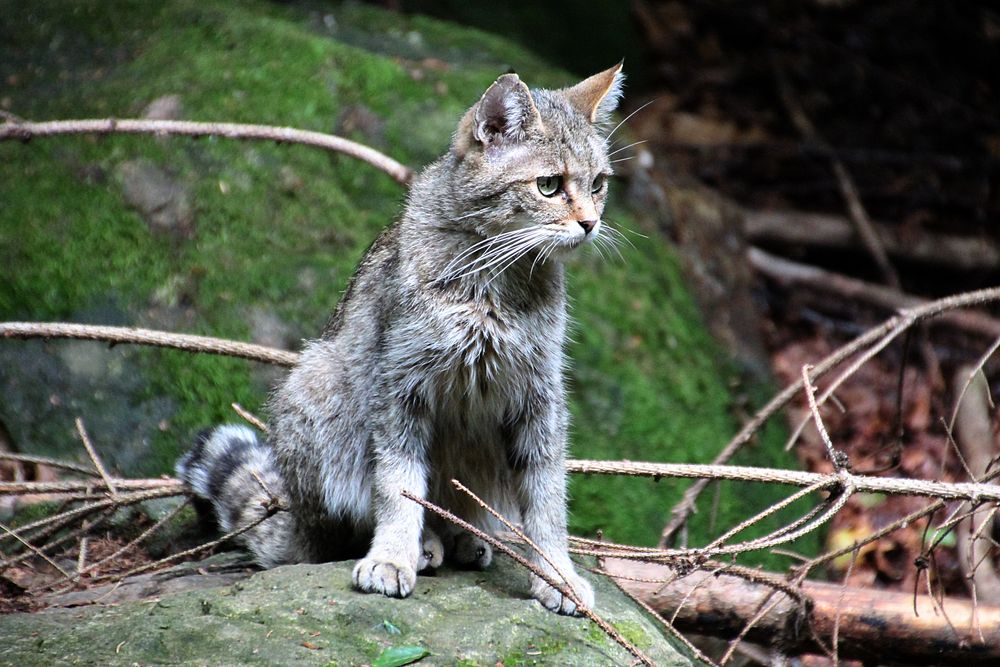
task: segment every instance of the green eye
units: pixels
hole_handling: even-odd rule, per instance
[[[536,182],[539,192],[546,197],[550,197],[560,190],[561,186],[561,176],[544,176],[536,178]]]
[[[606,179],[604,174],[600,174],[596,176],[592,184],[592,193],[595,194],[601,191],[605,185]]]

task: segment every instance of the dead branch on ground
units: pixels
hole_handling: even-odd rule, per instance
[[[880,242],[890,256],[912,262],[946,268],[952,271],[971,271],[994,270],[1000,265],[1000,245],[994,239],[955,236],[924,231],[918,235],[903,237],[887,224],[875,221],[874,228]],[[771,243],[818,248],[847,249],[856,246],[856,234],[849,220],[833,215],[799,211],[772,211],[744,210],[742,214],[744,234],[751,243]]]
[[[907,294],[895,289],[867,282],[782,258],[752,246],[747,252],[747,259],[755,271],[783,285],[802,287],[833,295],[842,300],[864,303],[894,312],[927,304],[928,300]],[[950,311],[941,314],[928,323],[944,325],[973,335],[994,339],[1000,336],[1000,322],[987,314],[976,311]]]
[[[973,367],[963,367],[955,375],[955,394],[963,397],[958,403],[956,412],[957,440],[964,465],[973,479],[978,479],[993,467],[996,459],[992,422],[990,416],[991,403],[988,384],[980,369]],[[974,599],[990,605],[1000,605],[1000,577],[994,564],[993,555],[999,550],[993,538],[997,508],[977,507],[970,503],[961,506],[969,515],[956,526],[957,545],[960,563]],[[965,385],[966,377],[972,375],[972,384]]]
[[[952,598],[934,601],[924,594],[915,598],[905,593],[848,588],[833,584],[805,581],[800,586],[806,604],[781,592],[778,603],[762,616],[746,638],[789,654],[823,652],[815,637],[830,637],[839,617],[838,651],[842,658],[911,664],[994,664],[1000,660],[1000,607],[974,606],[967,600]],[[774,588],[725,573],[698,572],[679,575],[673,567],[631,560],[607,559],[604,572],[664,616],[671,617],[679,630],[727,638],[737,636],[755,608],[774,593]],[[959,637],[935,607],[943,606],[955,627],[960,629]]]

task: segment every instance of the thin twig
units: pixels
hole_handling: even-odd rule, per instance
[[[264,506],[265,511],[261,516],[241,527],[233,530],[216,539],[186,550],[172,554],[153,562],[148,563],[117,575],[107,575],[96,577],[94,581],[120,581],[140,573],[156,569],[175,561],[180,560],[215,547],[232,539],[254,528],[278,512],[286,510],[275,504],[269,504]]]
[[[812,384],[809,376],[812,366],[807,364],[802,367],[802,380],[808,403],[817,430],[827,450],[828,455],[835,471],[839,473],[846,470],[848,466],[843,460],[844,454],[836,450],[828,433],[819,411],[815,395],[815,389]]]
[[[544,560],[561,579],[572,593],[569,597],[578,608],[583,606],[582,601],[569,583],[569,578],[549,557],[543,550],[520,529],[456,479],[452,479],[451,483],[460,491],[466,494],[484,509],[493,516],[525,543],[540,557]]]
[[[499,540],[461,519],[452,513],[422,498],[416,496],[404,490],[401,495],[415,502],[446,520],[476,536],[496,549],[503,552],[538,577],[570,599],[575,595],[567,585],[558,581],[522,555]],[[588,607],[577,605],[579,612],[593,622],[610,637],[645,665],[655,667],[655,663],[605,620]]]
[[[715,480],[746,481],[782,484],[801,487],[838,485],[844,481],[837,473],[820,473],[803,471],[739,466],[699,464],[675,464],[625,461],[569,460],[566,467],[569,472],[587,474],[602,474],[664,478],[681,478]],[[878,477],[865,475],[851,475],[850,479],[856,490],[862,492],[939,498],[946,500],[974,500],[978,502],[1000,502],[1000,487],[982,483],[946,482],[911,479]]]
[[[238,415],[263,433],[267,433],[268,429],[267,425],[262,420],[252,413],[247,410],[237,402],[232,402],[231,406]]]
[[[75,421],[76,428],[84,446],[96,470],[104,482],[110,493],[112,498],[117,499],[118,493],[117,489],[113,481],[95,450],[85,429],[82,419],[78,416]]]
[[[347,155],[361,160],[384,172],[401,184],[407,185],[413,176],[412,170],[393,159],[367,146],[335,135],[286,127],[230,123],[200,122],[172,120],[126,119],[109,118],[34,122],[7,122],[0,125],[0,140],[16,140],[27,141],[34,138],[78,134],[124,134],[181,135],[194,137],[219,136],[234,139],[248,139],[307,145]]]
[[[91,468],[75,463],[55,459],[47,457],[5,452],[0,452],[0,460],[5,460],[44,466],[61,469],[95,477],[100,476],[97,472]]]
[[[23,538],[16,532],[0,522],[0,529],[6,534],[14,538],[32,552],[42,558],[58,571],[69,581],[71,575],[47,555],[35,546]]]
[[[656,611],[650,604],[631,591],[621,585],[618,580],[622,577],[617,577],[605,572],[604,574],[614,583],[616,587],[651,616],[672,636],[681,642],[692,654],[696,659],[712,667],[717,667],[717,663],[713,661],[700,650],[669,621],[661,614]]]

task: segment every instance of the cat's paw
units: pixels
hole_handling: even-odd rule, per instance
[[[371,593],[380,593],[390,597],[407,597],[412,591],[416,582],[416,571],[408,564],[367,557],[360,560],[354,568],[352,577],[354,586],[362,592]]]
[[[477,569],[485,569],[492,561],[492,549],[490,545],[481,539],[467,532],[463,532],[455,537],[454,544],[450,553],[450,557],[456,565],[466,568]]]
[[[565,615],[580,615],[576,604],[568,597],[539,578],[533,576],[531,594],[536,599],[545,607],[550,610]],[[586,608],[593,608],[595,598],[591,584],[574,572],[568,574],[568,582],[579,600]]]
[[[439,567],[442,563],[444,558],[444,548],[441,540],[435,532],[425,527],[421,545],[421,553],[419,557],[416,571],[420,572],[426,569],[431,569]]]

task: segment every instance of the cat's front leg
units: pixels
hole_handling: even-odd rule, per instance
[[[421,420],[406,412],[402,406],[392,405],[378,411],[373,432],[371,482],[375,529],[371,547],[367,555],[357,563],[353,572],[353,583],[362,592],[374,592],[393,597],[407,597],[413,590],[422,552],[423,507],[401,495],[405,491],[419,498],[424,498],[427,490],[427,429]]]
[[[539,402],[528,402],[531,407],[516,432],[512,460],[515,466],[518,496],[525,533],[545,555],[532,554],[534,564],[556,581],[564,581],[574,592],[577,600],[589,609],[594,605],[594,594],[591,585],[577,573],[568,553],[565,457],[567,419],[563,397],[549,396]],[[546,608],[563,614],[574,615],[579,613],[576,602],[537,576],[532,576],[532,595]]]

